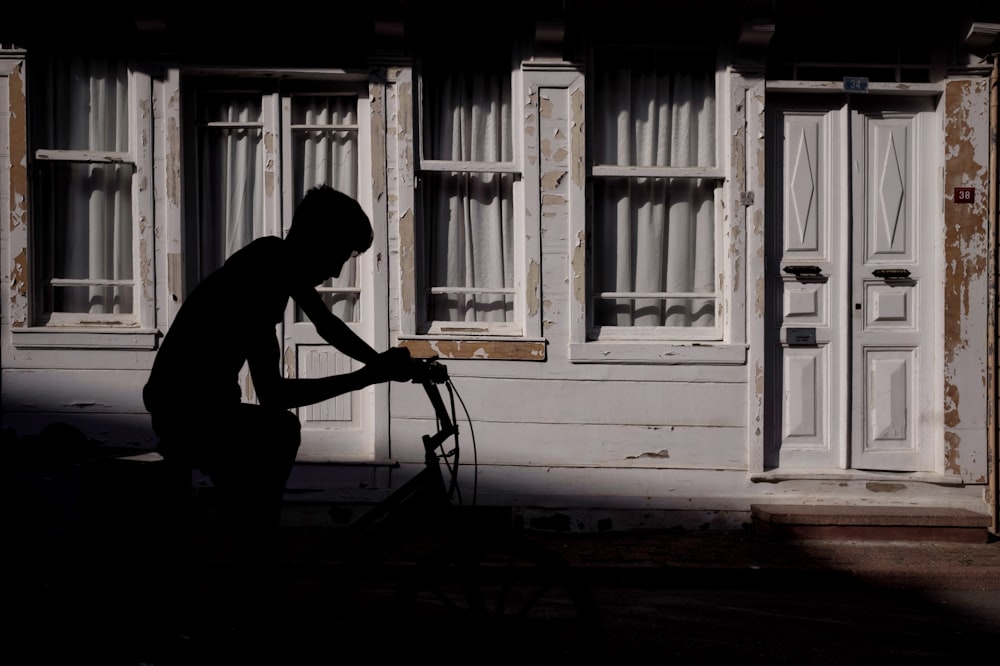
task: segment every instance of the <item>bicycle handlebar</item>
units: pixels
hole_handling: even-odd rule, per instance
[[[439,362],[437,356],[426,358],[413,358],[412,375],[412,382],[422,384],[428,383],[435,384],[444,384],[449,380],[447,368],[443,364]]]

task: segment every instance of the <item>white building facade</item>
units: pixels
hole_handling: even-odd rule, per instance
[[[5,26],[0,64],[0,258],[8,282],[1,312],[3,428],[21,438],[54,422],[70,423],[98,442],[144,450],[156,445],[140,395],[159,342],[191,287],[251,238],[286,233],[295,205],[309,187],[324,182],[357,197],[374,222],[375,245],[322,291],[333,310],[380,350],[397,344],[443,360],[459,393],[465,482],[482,504],[516,507],[530,519],[563,516],[572,529],[657,525],[735,527],[757,502],[963,508],[995,516],[995,276],[997,12],[971,7],[954,16],[944,7],[857,19],[861,4],[804,12],[793,2],[613,3],[527,3],[464,35],[439,17],[448,3],[388,2],[293,35],[300,21],[219,20],[195,25],[170,12],[122,17],[117,28],[92,20],[71,40],[32,21]],[[423,463],[421,435],[434,429],[434,414],[419,386],[392,383],[299,410],[304,439],[289,488],[299,498],[352,502],[379,499]],[[288,376],[320,376],[352,368],[291,306],[278,330]]]

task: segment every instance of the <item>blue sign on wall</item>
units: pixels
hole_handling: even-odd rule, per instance
[[[843,88],[845,92],[867,93],[869,89],[869,82],[867,77],[844,77],[843,82]]]

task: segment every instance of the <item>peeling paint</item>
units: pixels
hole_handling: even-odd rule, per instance
[[[950,382],[946,382],[944,389],[944,423],[946,427],[955,427],[959,425],[961,420],[959,414],[959,388]]]
[[[766,289],[765,291],[765,280],[763,276],[759,276],[755,281],[754,298],[754,303],[755,313],[759,318],[763,318],[765,313],[764,310]]]
[[[382,84],[372,80],[369,86],[370,111],[371,125],[374,129],[385,127],[385,110]],[[376,160],[371,166],[372,176],[372,186],[374,201],[383,201],[387,190],[386,171],[383,164]],[[372,142],[372,153],[376,155],[386,155],[385,131],[373,131],[370,133]]]
[[[16,231],[24,232],[29,211],[28,196],[26,99],[24,86],[23,63],[19,63],[8,75],[9,106],[10,112],[8,123],[9,156],[10,218],[9,227],[12,234]],[[13,256],[9,284],[11,306],[9,310],[10,326],[17,328],[27,326],[28,308],[28,288],[29,262],[27,254],[27,240],[22,234],[19,243],[12,242],[9,251]]]
[[[585,171],[583,162],[585,153],[584,148],[585,144],[584,137],[584,95],[582,90],[575,88],[570,95],[570,138],[571,152],[574,158],[570,164],[571,181],[579,188],[583,188]]]
[[[552,157],[553,161],[561,163],[565,162],[568,155],[567,151],[564,147],[560,147],[553,153]]]
[[[573,277],[572,288],[573,296],[579,305],[585,305],[585,269],[586,265],[585,236],[584,231],[578,232],[577,242],[573,250],[573,254],[571,264],[573,271]]]
[[[10,275],[11,297],[11,326],[16,327],[24,327],[26,316],[24,307],[17,307],[19,303],[24,304],[26,300],[27,290],[27,256],[26,249],[22,248],[20,252],[14,257]]]
[[[413,314],[415,303],[415,288],[414,284],[415,276],[414,254],[415,250],[415,223],[413,209],[408,209],[401,213],[399,221],[399,246],[401,297],[401,307],[403,312],[409,315]]]
[[[272,156],[276,153],[277,138],[273,132],[266,132],[263,138],[264,154],[266,157],[264,167],[264,186],[265,196],[270,197],[275,196],[276,188],[275,162]]]
[[[542,190],[553,190],[559,187],[559,185],[566,176],[566,171],[546,171],[542,176]]]
[[[747,181],[746,147],[744,123],[739,123],[733,137],[731,146],[733,177],[737,188],[742,191],[750,190]],[[729,254],[733,264],[731,292],[735,294],[739,293],[741,288],[740,277],[742,273],[742,258],[741,253],[742,247],[739,220],[739,215],[727,215],[730,219],[730,241]],[[746,207],[743,207],[743,215],[746,215]],[[720,284],[724,283],[720,279]]]
[[[173,301],[178,302],[181,296],[183,269],[182,254],[176,253],[168,253],[167,258],[167,281],[168,291]]]
[[[153,273],[152,266],[153,262],[148,241],[143,234],[139,243],[140,263],[140,271],[142,296],[144,300],[152,300],[153,296],[152,291],[152,277]],[[140,227],[144,226],[146,222],[144,216],[140,221]]]
[[[150,104],[150,100],[146,98],[140,98],[137,105],[140,118],[139,126],[142,128],[139,134],[139,145],[147,149],[150,144],[150,140],[148,128],[149,124]]]
[[[953,431],[947,431],[944,433],[945,447],[945,468],[948,473],[961,474],[961,467],[959,463],[961,437]]]
[[[539,307],[540,277],[540,268],[538,262],[533,259],[530,263],[527,278],[526,295],[526,299],[528,314],[532,316],[537,315]]]
[[[665,459],[671,458],[668,450],[661,450],[656,452],[648,452],[640,454],[636,456],[627,456],[626,459],[631,460],[644,458]]]
[[[986,196],[978,196],[972,205],[949,205],[954,187],[971,187],[984,194],[988,185],[987,157],[981,134],[988,126],[986,115],[987,81],[957,80],[948,82],[945,95],[944,151],[945,155],[944,187],[943,286],[943,352],[944,364],[943,411],[945,447],[944,457],[947,472],[962,474],[961,436],[953,430],[963,423],[963,411],[960,407],[960,387],[971,370],[962,353],[977,347],[976,338],[980,333],[973,324],[978,320],[980,304],[976,284],[986,277],[988,244],[986,218]]]
[[[944,353],[947,366],[955,361],[956,352],[966,347],[969,343],[963,332],[963,326],[971,309],[970,302],[969,280],[974,276],[982,275],[985,269],[986,258],[985,254],[986,242],[983,220],[986,197],[977,197],[977,206],[945,206],[945,296],[944,300],[945,346]],[[974,101],[983,95],[984,82],[960,81],[948,84],[945,132],[946,156],[945,193],[957,186],[971,186],[981,193],[986,191],[987,175],[983,156],[978,156],[973,126],[983,121],[971,116],[983,113]]]
[[[538,105],[540,118],[545,119],[551,119],[553,116],[553,104],[550,98],[540,94]]]
[[[284,351],[284,356],[285,376],[289,378],[296,378],[297,374],[296,353],[294,345],[288,345]]]
[[[398,102],[396,106],[397,112],[397,126],[408,135],[412,130],[413,125],[412,116],[412,82],[400,82],[397,86]],[[406,141],[403,145],[403,152],[401,156],[402,163],[399,170],[402,186],[412,187],[412,178],[414,163],[412,142]],[[404,279],[404,285],[408,282]],[[412,300],[410,306],[412,310]]]
[[[495,341],[443,339],[402,340],[401,345],[408,349],[414,357],[423,358],[434,356],[444,359],[480,359],[545,361],[546,343],[543,341]]]
[[[180,134],[176,117],[168,117],[166,124],[166,139],[165,172],[166,182],[165,186],[167,202],[173,206],[179,206],[181,200],[180,195],[181,185],[180,144],[181,146]]]

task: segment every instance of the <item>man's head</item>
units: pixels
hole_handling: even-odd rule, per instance
[[[349,196],[326,185],[320,185],[309,190],[295,209],[291,225],[285,239],[295,245],[300,256],[306,264],[301,267],[315,285],[331,277],[338,277],[344,263],[352,256],[363,253],[370,248],[373,240],[373,231],[369,219],[357,201]]]

